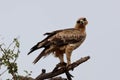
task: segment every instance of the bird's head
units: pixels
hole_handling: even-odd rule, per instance
[[[87,19],[84,17],[82,17],[78,19],[76,23],[78,26],[86,26],[88,23]]]

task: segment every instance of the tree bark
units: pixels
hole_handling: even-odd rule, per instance
[[[69,77],[72,77],[70,73],[69,72],[69,71],[74,69],[74,68],[78,66],[82,63],[88,60],[89,58],[90,60],[90,56],[85,56],[87,57],[84,57],[80,59],[75,62],[74,62],[70,65],[66,67],[61,68],[51,72],[46,73],[46,71],[47,70],[43,69],[41,74],[36,77],[35,80],[42,80],[47,79],[54,80],[66,80],[64,79],[53,79],[55,78],[52,78],[56,76],[67,72],[68,74],[69,75],[65,74]],[[69,79],[67,80],[71,80],[73,79]],[[50,79],[50,78],[51,78],[52,79]]]

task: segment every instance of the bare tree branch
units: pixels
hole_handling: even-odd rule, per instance
[[[35,80],[42,80],[52,78],[56,76],[61,74],[66,73],[66,71],[72,70],[76,67],[80,65],[82,63],[88,60],[89,58],[90,60],[90,56],[85,56],[87,57],[84,57],[80,59],[75,62],[74,62],[66,68],[66,67],[61,68],[51,72],[47,73],[46,72],[45,70],[42,70],[42,73],[35,78]],[[63,80],[62,78],[61,80]],[[55,80],[55,79],[54,78],[54,80]],[[56,80],[57,80],[57,79],[56,78]]]

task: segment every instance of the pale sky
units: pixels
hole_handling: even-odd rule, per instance
[[[21,51],[20,56],[17,62],[18,62],[19,70],[19,74],[24,75],[24,70],[33,71],[31,76],[35,78],[39,73],[40,73],[42,68],[46,68],[47,72],[52,71],[52,70],[59,61],[57,58],[55,58],[51,55],[45,58],[42,58],[36,65],[32,64],[32,62],[42,50],[43,49],[33,52],[31,55],[27,56],[27,52],[28,53],[30,48],[45,37],[42,35],[46,32],[49,32],[60,29],[70,28],[74,27],[76,20],[81,17],[85,17],[87,18],[89,23],[87,26],[87,37],[84,43],[77,49],[73,52],[72,57],[72,62],[76,61],[77,60],[82,57],[90,55],[91,59],[86,62],[82,64],[73,71],[70,72],[74,76],[73,80],[120,80],[120,69],[119,71],[120,65],[120,47],[119,43],[120,39],[119,33],[120,34],[120,2],[119,0],[87,0],[59,0],[61,1],[55,0],[4,0],[0,0],[0,34],[3,40],[2,41],[8,44],[11,42],[14,37],[20,37],[19,39],[21,44],[20,49]],[[2,75],[0,79],[5,79],[11,77],[7,75]],[[66,77],[64,73],[63,75],[61,76]]]

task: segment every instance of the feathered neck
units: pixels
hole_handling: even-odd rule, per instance
[[[78,29],[84,32],[85,32],[86,26],[84,25],[80,25],[76,24],[75,27],[75,29]]]

